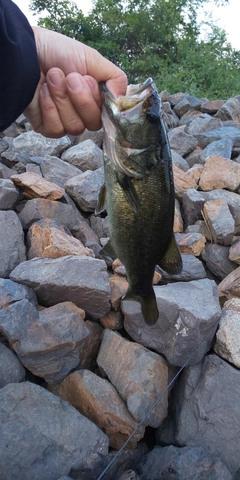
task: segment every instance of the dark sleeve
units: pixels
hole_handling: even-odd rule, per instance
[[[31,101],[34,95],[40,76],[40,70],[33,31],[26,18],[17,6],[10,0],[0,0],[0,98],[0,132],[9,126],[23,111]]]

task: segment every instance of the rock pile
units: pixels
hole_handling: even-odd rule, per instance
[[[236,480],[240,478],[239,440],[240,434],[240,118],[240,96],[224,101],[209,101],[181,93],[171,95],[164,91],[161,95],[173,160],[176,200],[174,229],[183,259],[183,273],[173,277],[157,267],[154,279],[159,318],[154,328],[144,324],[139,303],[121,300],[128,287],[124,266],[118,261],[107,265],[99,253],[109,235],[107,214],[95,215],[95,208],[100,188],[104,180],[102,149],[102,132],[86,132],[77,139],[63,138],[59,140],[46,139],[31,130],[23,116],[0,136],[0,475],[1,480],[97,480],[131,434],[131,441],[103,477],[110,480],[152,480],[157,478],[187,480]],[[179,379],[162,398],[135,433],[135,429],[182,366]]]

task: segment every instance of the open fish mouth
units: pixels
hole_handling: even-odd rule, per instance
[[[109,158],[119,172],[130,177],[138,179],[149,173],[146,169],[146,155],[153,147],[151,140],[151,135],[148,136],[149,122],[153,124],[160,121],[160,99],[152,79],[148,78],[145,82],[135,85],[129,85],[125,96],[114,97],[104,84],[100,84],[100,88],[103,100],[103,106],[102,117],[105,133],[104,145],[107,158]],[[152,125],[149,126],[152,130]]]

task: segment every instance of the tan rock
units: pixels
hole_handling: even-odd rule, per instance
[[[126,279],[122,276],[116,274],[109,278],[109,282],[111,290],[111,303],[112,307],[115,311],[119,309],[122,297],[126,294],[128,287],[128,283]]]
[[[231,246],[229,250],[229,259],[234,262],[240,265],[240,239],[236,240]]]
[[[119,259],[118,258],[114,260],[112,264],[112,268],[114,272],[114,273],[124,276],[126,276],[126,271],[125,267]]]
[[[204,205],[203,212],[204,219],[212,235],[213,240],[217,243],[225,245],[230,245],[234,235],[234,231],[235,223],[228,206],[226,200],[222,199],[215,199],[207,201]]]
[[[240,267],[238,267],[226,277],[222,280],[218,286],[218,291],[219,297],[225,297],[228,299],[232,299],[230,298],[236,297],[240,298]]]
[[[198,187],[198,183],[204,166],[196,164],[191,168],[185,172],[176,165],[173,165],[173,174],[174,178],[175,192],[177,199],[181,199],[183,195],[183,194],[187,189],[194,188],[196,189]]]
[[[87,248],[77,239],[67,233],[64,227],[49,219],[45,219],[32,225],[29,230],[27,237],[30,248],[28,254],[28,260],[36,257],[51,258],[57,258],[69,255],[82,255],[95,257],[91,249]]]
[[[206,242],[206,238],[202,235],[199,233],[188,233],[184,234],[177,234],[176,237],[177,242],[180,249],[181,253],[186,254],[191,254],[195,256],[199,256],[202,252],[204,248]]]
[[[234,297],[225,302],[223,306],[222,311],[229,310],[231,310],[240,313],[240,298]]]
[[[207,159],[203,170],[200,179],[199,184],[200,188],[204,191],[209,191],[215,189],[227,189],[231,191],[235,191],[239,188],[240,184],[240,164],[231,160],[226,159],[223,157],[216,155],[210,155]]]
[[[107,328],[113,330],[119,330],[123,328],[123,315],[121,311],[115,311],[111,310],[111,311],[105,314],[100,320],[101,325],[105,328]]]
[[[155,271],[154,274],[153,281],[153,285],[157,285],[160,281],[162,278],[162,276],[159,272]]]
[[[104,431],[109,438],[110,446],[115,449],[119,449],[131,434],[136,427],[137,423],[128,412],[126,405],[109,381],[101,378],[88,370],[80,370],[69,375],[59,384],[50,388],[51,392],[67,401],[81,413],[95,423],[98,427]],[[129,448],[134,448],[139,440],[143,437],[145,428],[142,426],[129,442]]]
[[[203,103],[201,106],[201,111],[204,113],[215,114],[222,106],[225,102],[225,100],[211,100],[213,101],[208,101]]]
[[[168,368],[167,363],[164,358],[159,355],[136,343],[127,340],[117,333],[105,328],[97,362],[98,366],[103,370],[122,398],[126,401],[127,407],[130,413],[136,421],[141,421],[153,405],[155,401],[165,389],[168,383]],[[157,428],[162,422],[167,415],[168,401],[167,395],[164,396],[147,418],[144,424]]]
[[[180,204],[179,204],[178,200],[175,200],[175,209],[174,220],[174,224],[173,229],[174,233],[179,233],[183,232],[183,220],[181,214],[180,208]]]
[[[240,368],[240,319],[239,312],[234,312],[236,311],[226,309],[223,313],[219,323],[219,327],[216,334],[216,340],[214,346],[214,351],[221,357],[225,359],[232,364],[238,368]]]
[[[38,174],[31,172],[27,172],[17,175],[13,175],[10,177],[14,184],[24,190],[24,194],[27,198],[31,199],[40,197],[51,200],[56,200],[60,198],[65,194],[65,190],[57,185],[46,180]]]

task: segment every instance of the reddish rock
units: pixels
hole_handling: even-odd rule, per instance
[[[203,103],[200,108],[203,113],[215,114],[222,106],[225,102],[225,100],[211,100],[213,101],[208,101]]]
[[[204,218],[212,234],[212,237],[215,242],[220,244],[227,245],[231,244],[234,234],[234,228],[235,224],[227,203],[225,199],[216,199],[205,202],[203,210]]]
[[[110,301],[112,306],[115,311],[120,307],[121,300],[124,294],[125,295],[126,294],[128,287],[128,283],[126,279],[123,276],[119,275],[113,275],[113,276],[109,278],[109,282],[111,290],[111,297]]]
[[[173,170],[175,190],[176,198],[181,199],[185,191],[192,188],[197,189],[199,180],[203,169],[203,165],[195,165],[186,172],[185,172],[177,166],[173,164]]]
[[[218,291],[219,297],[224,297],[228,299],[230,299],[233,297],[240,297],[240,267],[238,267],[226,277],[222,280],[222,281],[218,286]]]
[[[119,330],[123,328],[123,316],[121,311],[115,311],[111,310],[111,311],[107,313],[100,319],[101,325],[105,328],[107,328],[113,330]]]
[[[217,155],[212,155],[207,158],[203,171],[200,178],[199,185],[203,191],[207,191],[217,189],[222,189],[224,188],[231,191],[234,191],[238,189],[240,185],[240,164]]]
[[[179,233],[183,232],[183,220],[181,214],[180,205],[178,201],[179,200],[175,200],[175,206],[174,223],[173,230],[175,233]]]
[[[177,234],[176,237],[177,242],[180,249],[181,253],[187,254],[191,254],[198,257],[202,252],[204,248],[206,241],[205,237],[199,233],[188,233],[184,234]]]
[[[51,200],[56,200],[60,198],[65,194],[65,190],[53,183],[49,182],[39,175],[35,173],[31,172],[26,172],[19,175],[12,175],[11,179],[15,185],[23,189],[24,193],[27,198],[31,199],[39,197]]]

